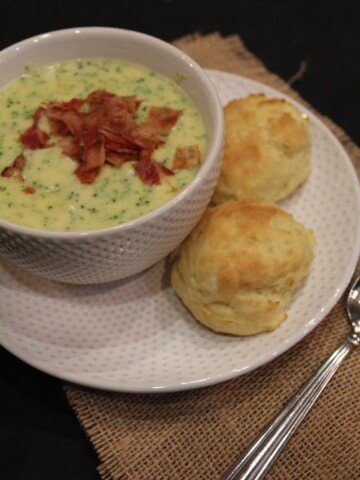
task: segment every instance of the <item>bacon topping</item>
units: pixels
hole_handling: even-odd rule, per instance
[[[35,112],[33,116],[33,124],[20,135],[20,140],[24,145],[30,149],[38,149],[46,147],[49,139],[49,135],[38,127],[38,123],[45,110],[43,107],[39,107]]]
[[[15,159],[11,165],[3,169],[2,173],[1,171],[1,176],[9,178],[16,178],[20,180],[20,181],[24,181],[23,180],[22,172],[24,168],[26,163],[26,159],[23,154],[19,154]]]
[[[181,111],[169,109],[170,108],[163,108],[154,106],[150,108],[147,118],[147,123],[151,125],[157,129],[161,134],[166,136],[169,133],[176,123],[178,119],[181,114]]]
[[[39,149],[46,147],[49,139],[49,135],[34,124],[23,132],[20,136],[20,140],[23,144],[25,146],[32,150]]]
[[[148,159],[144,158],[135,164],[134,168],[140,179],[146,184],[160,184],[160,176],[155,164]]]
[[[32,118],[33,118],[34,123],[38,123],[45,110],[43,107],[39,107],[35,112]]]
[[[65,136],[61,136],[57,139],[58,143],[61,148],[63,153],[75,161],[81,162],[81,150],[79,145],[71,135],[67,135]]]
[[[33,116],[33,124],[20,135],[20,140],[24,146],[32,150],[47,147],[50,138],[49,134],[39,128],[38,123],[43,116],[47,118],[50,134],[61,148],[63,153],[78,163],[75,174],[82,183],[93,183],[100,172],[102,166],[106,163],[118,167],[124,163],[130,161],[134,162],[134,169],[141,180],[147,184],[160,184],[161,175],[169,176],[175,174],[172,170],[152,160],[152,153],[162,145],[179,118],[182,111],[153,106],[149,110],[146,120],[141,123],[135,121],[135,117],[141,103],[136,96],[119,96],[103,90],[98,90],[91,93],[84,99],[74,98],[67,102],[50,101],[38,108]],[[20,176],[22,171],[13,164],[2,172],[3,176]]]
[[[112,165],[119,167],[124,163],[128,161],[130,161],[135,157],[132,157],[131,151],[127,152],[126,151],[122,152],[119,152],[111,150],[106,153],[106,161]]]
[[[82,157],[84,164],[86,170],[91,170],[100,167],[105,163],[106,157],[105,144],[105,140],[103,136],[97,131],[96,127],[93,127],[83,134],[82,140],[84,147],[83,153]]]
[[[175,170],[193,168],[201,163],[201,154],[198,146],[196,145],[185,147],[179,147],[176,149],[172,167]]]
[[[82,183],[86,184],[90,184],[94,183],[95,179],[99,175],[100,171],[100,167],[94,168],[90,170],[87,169],[85,164],[81,164],[75,171],[75,174],[81,182]]]
[[[70,133],[72,135],[77,139],[80,137],[83,129],[83,121],[79,113],[75,110],[67,109],[63,109],[53,105],[47,109],[46,114],[49,120],[52,132],[56,135],[64,136]]]

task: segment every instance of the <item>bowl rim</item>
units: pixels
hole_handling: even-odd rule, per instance
[[[112,27],[90,26],[88,27],[76,27],[51,31],[30,37],[11,45],[0,51],[0,59],[5,56],[15,54],[23,47],[51,38],[59,39],[76,35],[96,34],[141,39],[151,43],[156,47],[163,49],[180,59],[192,68],[194,72],[203,84],[212,100],[212,107],[214,111],[214,134],[209,140],[208,150],[201,166],[194,178],[176,195],[170,201],[146,214],[124,223],[104,228],[81,231],[72,231],[68,232],[36,229],[5,220],[0,218],[0,228],[8,230],[26,236],[55,239],[72,240],[80,238],[92,238],[105,235],[118,233],[135,227],[139,227],[148,222],[152,221],[180,203],[186,197],[192,193],[204,179],[216,161],[222,145],[224,130],[223,110],[218,93],[205,71],[189,56],[174,46],[156,37],[137,31]]]

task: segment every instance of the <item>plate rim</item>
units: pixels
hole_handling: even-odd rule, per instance
[[[252,371],[270,362],[284,353],[305,338],[328,314],[338,301],[348,285],[355,270],[360,252],[360,221],[356,233],[356,241],[350,258],[341,280],[328,300],[308,324],[298,330],[297,334],[289,340],[284,341],[281,347],[258,360],[254,361],[249,365],[223,373],[212,375],[202,379],[163,385],[135,385],[128,387],[95,379],[86,379],[82,374],[57,372],[56,368],[49,367],[42,362],[30,357],[11,345],[11,341],[7,342],[0,338],[0,343],[3,348],[24,362],[38,370],[67,382],[82,386],[106,391],[126,393],[168,393],[202,388],[228,381]],[[255,86],[260,90],[265,88],[276,96],[284,98],[296,105],[298,109],[308,115],[312,123],[329,135],[341,153],[352,181],[356,193],[357,205],[360,210],[360,186],[357,174],[351,160],[344,147],[330,129],[318,116],[292,97],[266,84],[241,75],[214,69],[204,69],[212,81],[211,75],[232,77],[236,80],[240,79]]]

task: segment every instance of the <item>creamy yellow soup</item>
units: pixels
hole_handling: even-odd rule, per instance
[[[27,160],[23,174],[24,182],[0,176],[0,218],[37,229],[60,231],[82,231],[112,226],[135,219],[165,204],[193,179],[199,167],[175,171],[175,175],[167,177],[158,185],[143,184],[135,172],[131,161],[117,168],[106,164],[93,184],[82,184],[74,174],[76,163],[62,153],[58,145],[39,150],[25,150]],[[0,90],[0,171],[12,163],[15,157],[24,151],[24,147],[19,140],[19,135],[31,125],[32,116],[41,103],[53,100],[67,101],[75,97],[84,98],[94,90],[102,89],[120,96],[135,95],[142,101],[136,119],[142,122],[151,106],[166,107],[182,111],[181,115],[164,144],[154,152],[153,159],[170,168],[176,148],[197,145],[203,159],[206,139],[203,123],[199,112],[191,99],[176,82],[143,66],[113,59],[83,59],[43,66],[28,66],[23,76],[15,80]],[[23,192],[26,187],[34,188],[35,193],[30,195]],[[46,129],[46,119],[42,117],[39,126]]]

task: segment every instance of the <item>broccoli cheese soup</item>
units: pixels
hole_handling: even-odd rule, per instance
[[[0,89],[0,218],[36,229],[59,231],[83,231],[113,226],[140,217],[165,204],[193,179],[204,157],[206,139],[204,127],[200,114],[192,100],[175,81],[142,66],[113,59],[83,59],[42,66],[28,66],[24,75]]]

